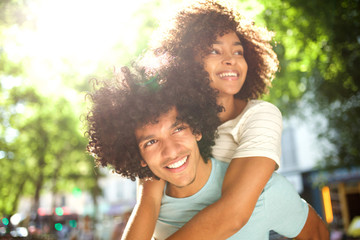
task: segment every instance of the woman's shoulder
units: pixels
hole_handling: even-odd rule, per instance
[[[222,124],[218,129],[229,129],[229,131],[232,131],[237,129],[248,122],[251,121],[255,120],[259,118],[261,119],[276,118],[280,120],[278,121],[282,121],[282,115],[279,109],[273,104],[269,102],[262,100],[249,100],[243,110],[237,117]]]
[[[255,117],[259,116],[260,117],[264,116],[265,115],[270,115],[276,117],[282,118],[282,116],[281,112],[278,107],[271,103],[263,100],[250,100],[247,105],[242,114],[244,118]]]
[[[278,107],[271,103],[263,100],[250,100],[247,105],[247,106],[244,110],[244,111],[252,109],[257,111],[269,109],[267,110],[272,111],[280,112],[280,109],[279,111]]]
[[[237,120],[237,126],[240,127],[246,126],[250,124],[252,126],[257,123],[262,124],[264,124],[264,122],[272,122],[274,121],[280,123],[282,122],[282,115],[279,109],[273,104],[269,102],[262,100],[250,100],[245,108]]]

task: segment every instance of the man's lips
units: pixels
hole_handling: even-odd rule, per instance
[[[166,166],[168,168],[173,169],[178,168],[184,165],[186,162],[188,158],[188,156],[186,156],[181,159]]]
[[[189,155],[186,155],[185,157],[178,159],[180,160],[173,161],[164,168],[166,169],[172,173],[177,173],[181,172],[186,169],[189,164]]]

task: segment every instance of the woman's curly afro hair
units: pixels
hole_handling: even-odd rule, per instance
[[[92,105],[86,117],[87,131],[86,131],[89,141],[87,148],[88,152],[93,155],[98,166],[110,166],[117,173],[132,180],[136,178],[150,178],[155,177],[148,167],[142,167],[140,163],[142,159],[135,136],[135,130],[145,124],[156,121],[158,117],[167,112],[175,106],[177,110],[179,120],[188,123],[194,133],[202,133],[202,139],[197,143],[201,154],[205,162],[211,155],[211,148],[214,144],[216,128],[220,123],[217,115],[221,109],[216,103],[216,94],[207,83],[193,81],[193,74],[180,66],[166,68],[151,77],[145,76],[144,70],[136,70],[137,74],[131,73],[128,67],[122,68],[122,76],[115,78],[110,81],[95,81],[95,90],[88,95]]]
[[[203,78],[209,78],[202,64],[197,62],[198,56],[203,57],[208,54],[213,44],[218,36],[222,36],[232,31],[236,33],[240,40],[244,48],[244,56],[248,66],[247,76],[244,84],[240,92],[235,95],[236,98],[243,99],[255,99],[266,93],[278,68],[278,62],[277,57],[270,44],[273,34],[267,30],[262,28],[256,27],[253,22],[247,19],[231,8],[212,0],[204,0],[193,3],[179,11],[176,16],[172,19],[170,26],[167,24],[160,28],[158,35],[154,35],[154,40],[152,48],[152,54],[158,57],[165,54],[177,58],[178,62],[203,73]]]

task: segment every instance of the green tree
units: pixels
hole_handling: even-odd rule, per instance
[[[311,106],[315,113],[323,115],[327,121],[325,128],[320,128],[319,137],[328,141],[334,146],[333,150],[325,153],[325,158],[321,165],[328,168],[345,167],[360,165],[360,157],[358,144],[360,140],[360,96],[359,92],[360,82],[360,73],[358,69],[360,65],[360,0],[300,1],[291,0],[267,1],[260,0],[266,6],[262,16],[268,28],[276,32],[276,45],[275,49],[279,57],[281,70],[274,82],[274,87],[271,92],[270,99],[281,107],[285,114],[302,111],[298,104],[301,99]],[[315,121],[311,117],[308,121]]]
[[[38,209],[41,192],[47,189],[55,194],[59,192],[71,192],[75,187],[100,195],[99,188],[97,184],[97,173],[94,169],[94,164],[91,158],[85,154],[86,140],[80,130],[80,124],[78,115],[74,113],[71,103],[64,99],[53,99],[39,95],[33,88],[15,87],[8,92],[8,96],[1,106],[7,110],[3,122],[7,129],[3,134],[2,149],[3,156],[2,160],[4,164],[1,173],[2,184],[0,193],[5,201],[0,201],[0,212],[7,214],[14,213],[20,196],[33,196],[34,209]]]
[[[33,29],[35,16],[29,21],[28,1],[5,0],[0,2],[0,160],[2,165],[0,175],[1,182],[0,187],[0,216],[13,214],[17,209],[20,197],[24,196],[33,197],[34,209],[38,207],[40,194],[44,191],[48,191],[54,194],[70,192],[74,189],[79,189],[90,192],[96,204],[96,198],[101,192],[97,182],[101,174],[95,169],[92,158],[85,153],[86,140],[80,127],[79,115],[73,103],[62,97],[46,97],[30,86],[24,84],[25,80],[30,76],[26,76],[26,61],[32,61],[25,56],[13,63],[7,54],[5,44],[9,42],[8,29],[15,29],[19,32],[23,29]],[[73,78],[79,75],[64,73],[63,77]]]
[[[25,16],[22,1],[5,0],[0,2],[0,84],[0,157],[2,168],[1,167],[0,177],[2,180],[0,186],[0,215],[8,215],[12,213],[16,210],[18,200],[25,186],[25,179],[21,179],[14,177],[17,173],[21,174],[22,166],[21,161],[15,161],[14,159],[18,148],[8,144],[11,137],[17,134],[17,131],[11,127],[9,121],[15,109],[15,106],[9,106],[6,102],[8,95],[3,86],[4,79],[8,77],[7,82],[11,81],[10,79],[19,76],[23,70],[22,65],[10,61],[4,49],[5,29],[10,25],[18,26],[24,23]]]

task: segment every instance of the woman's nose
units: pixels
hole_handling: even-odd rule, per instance
[[[225,54],[223,60],[223,64],[228,65],[233,65],[235,62],[235,60],[232,54]]]

